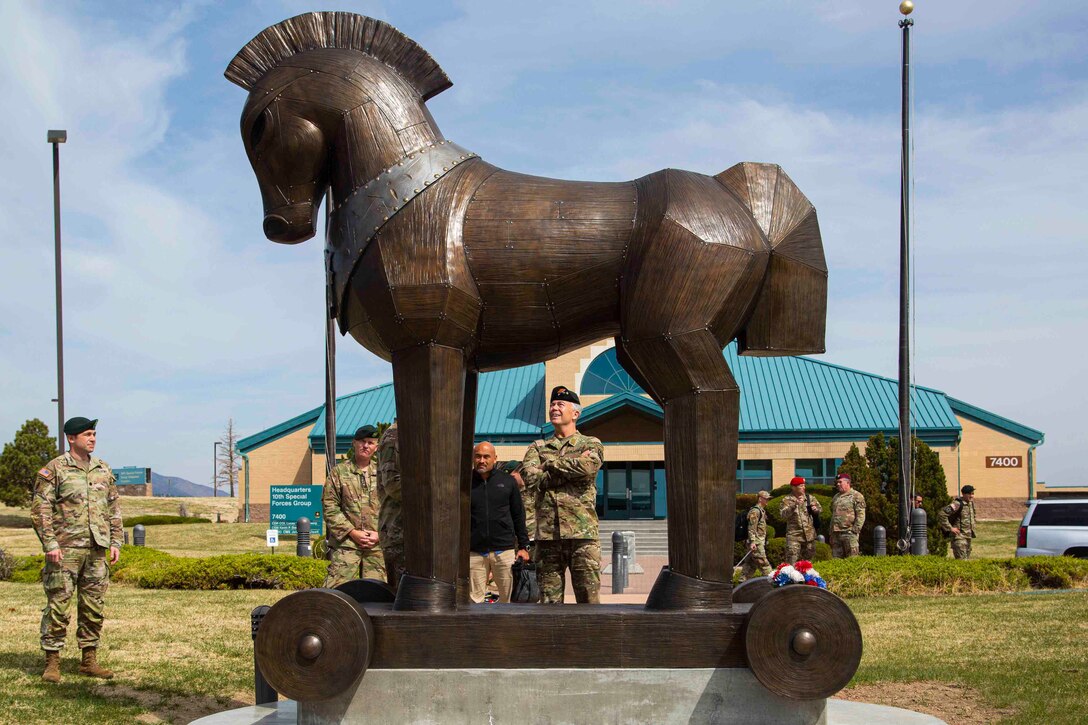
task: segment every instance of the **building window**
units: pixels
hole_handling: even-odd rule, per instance
[[[610,395],[622,393],[629,393],[639,395],[646,393],[621,366],[616,357],[616,351],[614,347],[598,355],[589,366],[583,378],[580,389],[580,395]]]
[[[829,458],[827,459],[797,459],[795,463],[795,475],[804,477],[808,483],[824,484],[833,485],[837,471],[843,460],[839,458]]]
[[[770,490],[772,478],[772,460],[738,460],[737,475],[738,489],[740,493],[755,493],[761,490]]]

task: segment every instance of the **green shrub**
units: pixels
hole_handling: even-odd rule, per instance
[[[111,567],[111,579],[115,581],[135,581],[142,573],[167,564],[177,558],[167,553],[152,548],[127,545],[122,547],[119,561]]]
[[[1088,586],[1088,561],[1064,556],[1060,557],[1039,556],[1035,557],[1010,559],[1008,564],[1024,572],[1034,589],[1061,589]]]
[[[8,581],[12,576],[17,564],[16,558],[4,550],[0,548],[0,581]]]
[[[26,557],[19,557],[11,575],[10,581],[17,583],[36,583],[41,581],[41,571],[44,566],[45,560],[44,554],[39,554]]]
[[[302,589],[320,586],[326,575],[328,563],[313,559],[250,553],[202,558],[177,558],[161,566],[141,572],[135,579],[142,588],[207,590],[230,589]]]
[[[203,524],[212,523],[209,519],[198,517],[171,515],[142,515],[124,519],[124,526],[131,527],[141,524],[145,526],[172,524]]]

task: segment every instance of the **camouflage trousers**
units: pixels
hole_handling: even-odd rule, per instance
[[[831,545],[833,558],[849,558],[859,555],[859,543],[858,536],[850,531],[839,532],[831,531]]]
[[[769,576],[772,572],[772,568],[767,557],[765,549],[765,543],[760,543],[755,550],[747,554],[742,566],[740,578],[744,581],[755,576],[757,571],[763,576]]]
[[[812,561],[815,555],[815,540],[807,540],[798,536],[793,536],[787,533],[786,540],[786,559],[788,563],[793,564],[802,559]]]
[[[327,575],[322,586],[326,588],[334,588],[348,581],[364,578],[375,579],[386,581],[386,569],[382,551],[372,549],[365,551],[355,549],[337,548],[332,548],[328,550],[329,566]]]
[[[952,551],[955,559],[969,559],[971,554],[972,542],[970,538],[954,538],[951,543]]]
[[[542,603],[564,603],[565,571],[570,569],[572,586],[578,603],[599,604],[601,547],[597,540],[585,539],[535,541],[535,556],[538,563],[538,580],[542,596]]]
[[[395,590],[397,589],[400,579],[405,572],[405,560],[403,544],[382,544],[382,550],[387,579],[388,584]]]
[[[69,619],[69,609],[73,594],[78,592],[77,611],[77,641],[80,648],[97,647],[104,619],[104,598],[109,582],[109,570],[106,557],[108,550],[100,547],[86,548],[67,548],[63,550],[63,560],[58,563],[46,562],[42,572],[42,579],[47,601],[41,619],[41,648],[47,651],[58,651],[64,647]]]

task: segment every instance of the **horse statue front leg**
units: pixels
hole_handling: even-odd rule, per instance
[[[393,352],[392,360],[394,384],[400,441],[406,574],[401,579],[393,609],[409,611],[448,611],[456,608],[458,584],[461,574],[463,514],[462,487],[465,471],[469,470],[464,449],[466,417],[466,405],[475,406],[475,373],[469,373],[463,350],[436,344],[424,344]]]

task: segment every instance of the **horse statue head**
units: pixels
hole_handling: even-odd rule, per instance
[[[264,30],[239,51],[224,73],[228,79],[250,92],[241,117],[241,136],[260,187],[264,208],[264,233],[272,241],[294,244],[314,236],[320,199],[331,185],[335,202],[408,153],[442,138],[424,102],[453,84],[427,52],[397,29],[379,20],[348,13],[305,13]],[[337,156],[346,163],[334,163]]]

